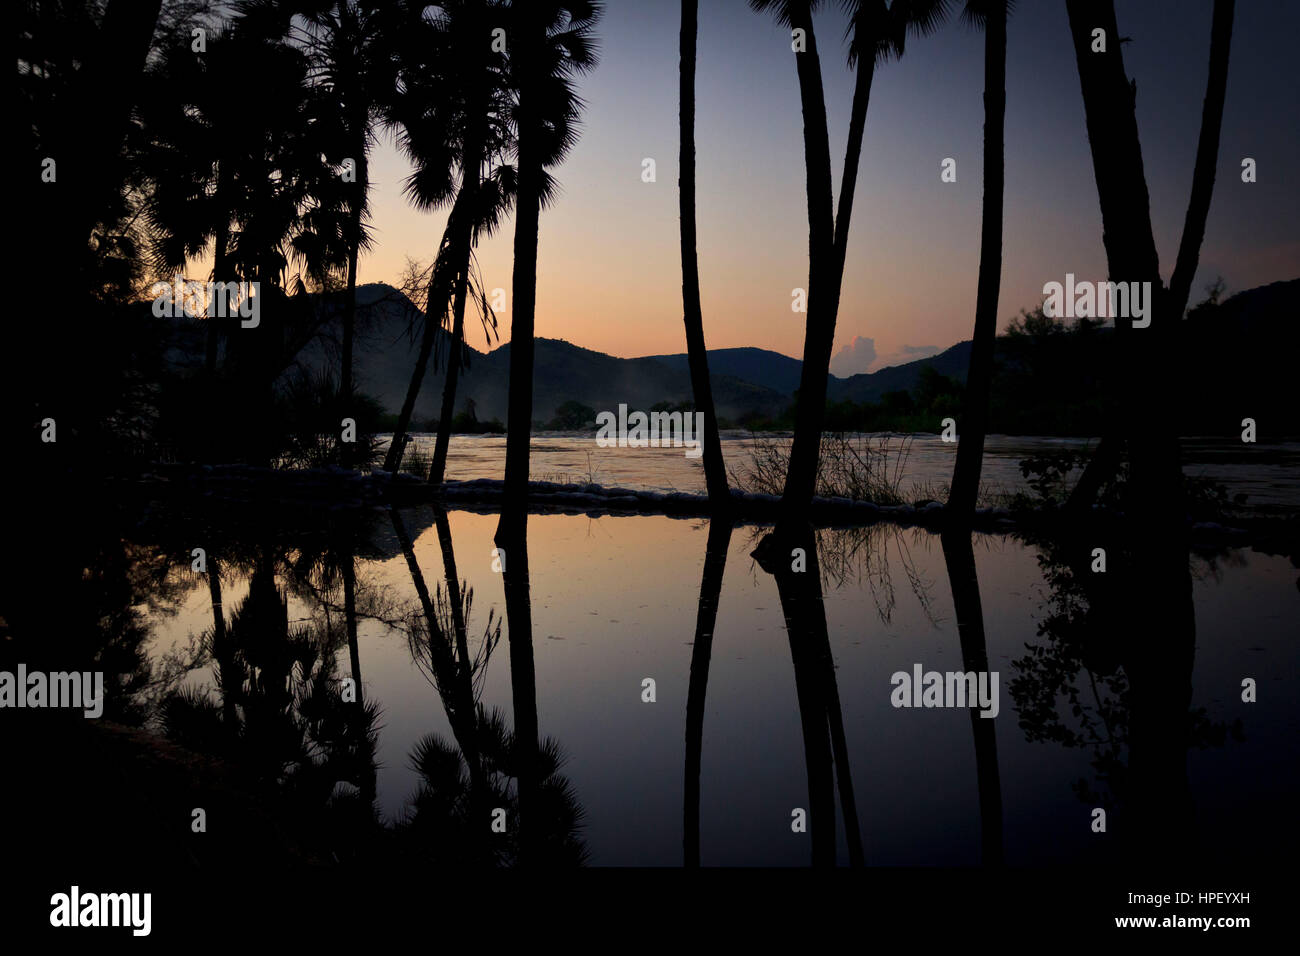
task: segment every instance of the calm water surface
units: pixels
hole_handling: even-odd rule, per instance
[[[704,493],[705,485],[701,458],[688,458],[680,448],[600,448],[590,434],[546,433],[532,437],[531,468],[532,477],[558,481],[595,481],[600,484],[642,489]],[[1247,508],[1300,512],[1300,442],[1243,444],[1239,441],[1191,438],[1183,440],[1184,473],[1224,484],[1231,494],[1245,493]],[[909,436],[886,436],[890,473],[896,469],[904,495],[919,487],[932,493],[950,482],[957,446],[928,433]],[[1086,439],[992,436],[986,442],[982,480],[989,491],[1010,493],[1029,490],[1019,466],[1024,458],[1068,450],[1085,451],[1095,443]],[[504,473],[505,436],[455,435],[450,442],[446,474],[449,479],[502,478]],[[750,462],[752,443],[748,432],[723,432],[722,449],[729,471],[744,475]],[[411,447],[431,459],[436,436],[417,432]],[[787,443],[790,436],[772,435]],[[873,445],[879,436],[868,436]]]
[[[1009,864],[1073,863],[1113,859],[1117,843],[1090,832],[1090,809],[1107,805],[1122,823],[1127,792],[1114,768],[1128,761],[1126,713],[1131,703],[1122,667],[1070,653],[1058,627],[1061,592],[1042,548],[1008,537],[976,535],[973,547],[990,669],[1000,673],[999,712],[977,768],[976,721],[966,709],[907,709],[891,707],[891,675],[898,670],[964,670],[952,588],[940,540],[926,532],[879,527],[869,532],[824,532],[819,550],[826,626],[844,732],[855,812],[868,864],[977,864],[990,849],[982,841],[979,775],[995,771],[1003,825],[999,842]],[[709,523],[658,517],[531,516],[527,539],[539,733],[556,743],[584,825],[581,834],[594,865],[681,865],[683,858],[687,707]],[[1250,860],[1267,856],[1295,811],[1300,708],[1288,690],[1300,673],[1295,637],[1300,605],[1295,569],[1287,559],[1244,549],[1191,559],[1195,622],[1190,711],[1200,715],[1185,761],[1192,823],[1186,839],[1209,859]],[[700,860],[706,865],[809,865],[809,835],[791,832],[792,811],[809,806],[809,780],[792,649],[775,581],[749,556],[762,529],[737,527],[729,539],[707,671],[699,767]],[[382,708],[376,802],[387,821],[403,819],[419,783],[410,755],[428,733],[453,741],[447,710],[413,653],[407,621],[418,606],[416,585],[388,515],[380,512],[372,523],[370,557],[358,558],[359,662],[365,697]],[[456,510],[447,521],[458,576],[474,595],[467,627],[471,656],[482,650],[485,630],[505,616],[503,578],[492,567],[496,516]],[[169,613],[149,611],[150,653],[156,661],[212,628],[209,588],[195,576]],[[443,548],[430,507],[400,511],[429,592],[448,587]],[[514,724],[509,626],[478,674],[478,699]],[[338,595],[306,596],[282,578],[292,624],[338,620]],[[250,571],[231,565],[223,574],[225,608],[233,614],[249,591]],[[591,444],[555,437],[545,456],[558,467]],[[453,469],[491,453],[487,439],[454,444]],[[837,791],[836,858],[848,863],[843,791]],[[206,662],[185,677],[192,688],[213,688],[216,665]],[[1059,692],[1031,662],[1037,657],[1058,662],[1064,675]],[[1045,693],[1055,704],[1047,727],[1026,702]],[[1241,702],[1241,681],[1258,680],[1258,704]],[[351,673],[346,644],[338,652],[338,673]],[[655,681],[655,702],[642,701],[645,679]],[[1082,711],[1072,712],[1067,687],[1076,691]]]

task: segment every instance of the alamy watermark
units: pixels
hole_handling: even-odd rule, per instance
[[[183,279],[178,273],[171,283],[155,282],[149,291],[154,297],[152,309],[154,317],[201,317],[240,318],[242,328],[256,328],[260,322],[260,283],[239,281],[219,282],[203,282]]]
[[[1074,273],[1067,273],[1065,283],[1050,281],[1044,284],[1042,291],[1046,299],[1043,306],[1043,315],[1052,318],[1132,318],[1132,328],[1147,328],[1151,323],[1152,282],[1107,282],[1075,281]]]
[[[51,907],[50,924],[54,927],[131,927],[134,937],[149,936],[151,931],[151,893],[82,893],[78,885],[72,885],[69,893],[56,893],[50,899]]]
[[[998,672],[983,671],[951,672],[923,671],[922,665],[916,662],[911,673],[899,671],[890,676],[894,689],[889,697],[894,708],[926,707],[969,708],[979,707],[981,718],[994,718],[999,714]]]
[[[629,414],[627,404],[620,403],[617,415],[611,411],[600,412],[596,419],[598,427],[596,443],[601,448],[616,447],[686,447],[686,458],[699,458],[702,454],[701,440],[704,427],[704,416],[702,412],[633,411]]]
[[[16,672],[0,671],[0,708],[65,708],[82,709],[85,718],[98,719],[103,713],[103,672],[55,672],[48,674],[38,671],[28,671],[25,664],[19,663]]]

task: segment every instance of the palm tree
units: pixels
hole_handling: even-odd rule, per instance
[[[406,184],[406,193],[420,209],[436,209],[455,198],[431,277],[421,346],[385,467],[394,471],[399,463],[400,451],[441,325],[432,318],[445,315],[447,302],[453,304],[444,393],[429,481],[440,484],[444,473],[464,338],[464,318],[471,287],[473,249],[479,239],[495,230],[513,198],[514,176],[501,159],[512,143],[504,83],[505,53],[493,51],[492,30],[504,20],[503,7],[495,0],[457,0],[443,4],[434,18],[423,18],[423,3],[410,7],[406,42],[401,49],[401,91],[391,111],[391,121],[400,125],[402,147],[418,167]],[[479,301],[485,328],[496,325],[480,289]]]
[[[150,74],[149,95],[140,112],[152,146],[146,154],[146,171],[153,183],[145,216],[153,235],[153,266],[163,277],[183,270],[188,262],[202,254],[211,241],[213,253],[212,281],[233,280],[230,253],[237,235],[237,221],[241,208],[241,160],[249,151],[227,132],[236,125],[241,95],[230,86],[229,77],[243,56],[230,30],[219,25],[209,31],[206,54],[197,58],[190,49],[188,37],[178,37],[164,47]],[[210,318],[206,324],[205,371],[216,374],[223,321]]]
[[[1221,128],[1235,0],[1215,0],[1212,17],[1209,71],[1190,200],[1173,276],[1167,290],[1161,281],[1135,112],[1136,88],[1126,77],[1113,2],[1106,0],[1067,0],[1102,216],[1109,275],[1113,281],[1151,281],[1151,327],[1135,334],[1127,320],[1115,321],[1120,351],[1120,390],[1125,398],[1111,410],[1112,423],[1070,498],[1071,509],[1087,507],[1118,465],[1121,441],[1127,444],[1132,470],[1133,490],[1143,498],[1134,504],[1138,513],[1167,513],[1182,522],[1182,483],[1165,481],[1162,476],[1180,474],[1178,443],[1167,424],[1173,387],[1168,360],[1169,338],[1183,314],[1197,264],[1213,187]],[[1111,40],[1105,52],[1091,52],[1091,33],[1100,27]],[[1143,408],[1144,415],[1132,415],[1132,408]]]
[[[682,0],[682,17],[680,37],[680,172],[679,189],[684,318],[688,351],[689,367],[696,407],[704,413],[703,459],[708,495],[714,514],[729,504],[729,492],[709,374],[701,307],[696,231],[694,118],[695,114],[695,77],[698,24],[698,0]]]
[[[546,167],[560,162],[577,139],[577,119],[582,103],[573,88],[573,78],[592,69],[597,61],[593,30],[602,10],[596,0],[538,0],[512,5],[509,60],[510,84],[516,95],[515,127],[517,131],[517,195],[513,256],[511,337],[504,504],[497,534],[499,538],[526,513],[532,407],[538,232],[541,207],[551,199],[555,188],[546,173]]]
[[[985,31],[985,121],[983,155],[984,191],[975,323],[963,408],[963,419],[951,490],[947,505],[949,513],[964,519],[972,517],[978,491],[987,422],[996,334],[1001,271],[1004,188],[1004,126],[1006,91],[1006,23],[1009,3],[1005,0],[973,0],[966,5],[965,17]]]
[[[749,0],[753,10],[773,12],[779,23],[803,33],[804,49],[795,53],[803,117],[809,228],[809,285],[807,320],[794,434],[783,497],[782,529],[803,518],[815,492],[829,370],[861,147],[875,66],[891,56],[902,56],[907,31],[926,35],[935,29],[945,13],[946,0],[898,0],[887,6],[883,0],[855,0],[850,4],[849,65],[858,64],[838,210],[834,210],[827,115],[812,14],[819,0]]]
[[[835,822],[835,791],[837,787],[844,819],[850,866],[862,866],[864,858],[844,725],[825,613],[816,533],[807,525],[790,541],[803,548],[809,564],[804,572],[793,571],[788,557],[761,547],[753,553],[762,568],[775,578],[790,645],[804,742],[809,792],[809,823],[812,840],[812,861],[814,866],[834,866],[836,849]]]
[[[346,415],[354,390],[353,366],[356,310],[356,284],[359,253],[370,241],[364,225],[368,214],[368,154],[375,140],[374,128],[382,106],[389,100],[389,71],[380,38],[380,16],[370,9],[350,0],[341,0],[307,12],[307,45],[312,54],[314,83],[323,95],[326,116],[335,120],[331,132],[337,136],[339,159],[351,159],[355,163],[354,182],[345,184],[339,205],[345,217],[341,230],[346,271],[339,390]]]
[[[980,593],[971,535],[968,529],[944,530],[941,539],[958,628],[963,670],[967,672],[985,672],[989,667]],[[1003,828],[1002,799],[993,720],[982,717],[977,708],[972,706],[970,712],[974,742],[981,823],[982,861],[986,866],[999,865],[1003,862]],[[989,20],[997,16],[997,9],[992,9]],[[994,7],[1006,8],[999,1]]]
[[[684,789],[684,867],[700,866],[700,783],[705,707],[711,651],[719,601],[733,526],[729,520],[714,517],[710,522],[689,673],[687,698],[685,784]]]

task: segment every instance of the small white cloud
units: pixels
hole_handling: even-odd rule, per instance
[[[841,377],[846,377],[865,372],[876,359],[877,355],[873,338],[856,336],[850,344],[843,347],[832,357],[829,368],[832,374]]]

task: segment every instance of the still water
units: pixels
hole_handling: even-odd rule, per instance
[[[699,860],[705,865],[809,865],[810,835],[791,826],[799,810],[808,810],[813,779],[830,780],[830,766],[814,768],[804,733],[809,719],[776,580],[750,556],[764,529],[739,526],[727,537],[714,626],[698,631],[709,522],[654,516],[533,515],[526,540],[532,631],[511,634],[502,575],[494,567],[495,515],[453,510],[441,537],[433,508],[416,506],[397,514],[424,585],[445,624],[449,585],[473,593],[465,628],[469,659],[488,658],[473,672],[473,695],[513,728],[519,692],[509,644],[531,640],[538,734],[554,742],[580,823],[578,835],[591,865],[681,865],[697,791]],[[859,831],[864,861],[880,865],[977,864],[1000,853],[1010,865],[1118,861],[1135,785],[1127,785],[1129,709],[1136,698],[1119,657],[1079,650],[1071,641],[1087,599],[1064,583],[1051,545],[1007,536],[973,536],[988,669],[998,673],[998,717],[982,721],[963,708],[899,708],[890,704],[895,672],[967,670],[957,626],[953,582],[937,535],[879,525],[870,530],[819,533],[817,563],[836,700],[825,708],[843,727],[844,761],[835,759],[835,860],[849,863],[851,832]],[[1187,791],[1185,845],[1202,860],[1254,861],[1274,854],[1299,797],[1295,742],[1300,710],[1290,690],[1300,673],[1295,637],[1300,606],[1295,569],[1286,558],[1244,548],[1188,557],[1196,622],[1185,638],[1192,672],[1188,740],[1177,744],[1175,792]],[[357,657],[365,702],[380,708],[375,799],[385,823],[409,820],[420,779],[411,757],[427,734],[464,749],[420,647],[419,584],[390,513],[367,519],[356,555]],[[281,539],[269,564],[231,558],[221,570],[226,618],[239,612],[257,567],[273,567],[293,626],[341,627],[342,599],[337,585],[303,586],[301,557],[312,548]],[[183,563],[170,574],[177,587],[165,603],[138,607],[148,629],[147,655],[157,664],[202,644],[215,623],[208,584]],[[551,437],[533,470],[558,469],[595,444]],[[218,664],[200,655],[182,685],[216,697]],[[691,784],[688,691],[697,695],[698,792]],[[491,438],[456,441],[451,471],[464,470]],[[679,455],[640,481],[661,488],[666,475],[692,474]],[[1098,835],[1091,826],[1096,806],[1113,814],[1110,832]],[[338,675],[352,674],[348,646],[334,642]],[[1244,678],[1258,682],[1257,703],[1242,702]],[[173,544],[141,541],[143,551],[175,549]],[[707,659],[696,651],[697,636],[709,642]]]
[[[531,473],[534,478],[556,481],[579,481],[646,490],[705,493],[702,459],[687,457],[681,448],[601,448],[589,433],[535,433],[531,443]],[[1246,445],[1238,440],[1194,438],[1182,440],[1185,474],[1223,484],[1232,496],[1245,493],[1248,510],[1300,512],[1300,442],[1264,442]],[[951,479],[957,446],[931,434],[864,436],[873,448],[883,438],[886,455],[883,463],[906,497],[937,494]],[[981,481],[987,490],[997,495],[1029,490],[1019,464],[1025,458],[1068,451],[1084,452],[1096,443],[1085,439],[990,435],[986,441]],[[447,479],[503,478],[506,437],[499,435],[454,435],[450,442],[446,472]],[[731,431],[721,434],[723,455],[729,472],[743,477],[750,462],[752,441],[748,432]],[[416,432],[408,449],[431,459],[436,436]],[[788,443],[789,435],[772,434],[772,438]]]

